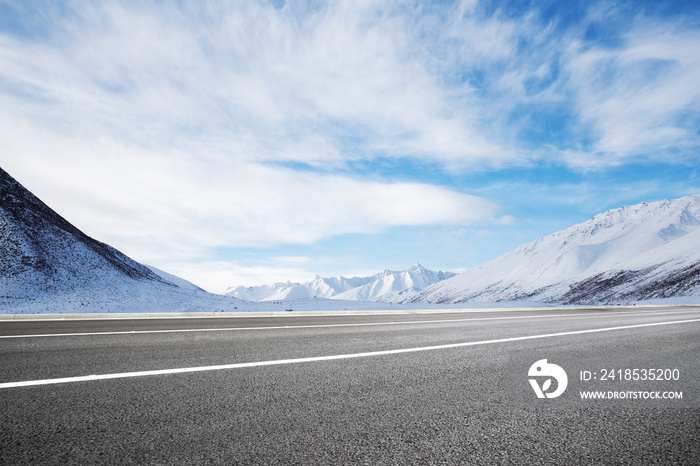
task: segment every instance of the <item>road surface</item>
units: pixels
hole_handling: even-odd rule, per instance
[[[305,316],[291,313],[272,317],[0,321],[0,464],[640,464],[700,464],[700,307],[483,311],[355,315]],[[565,369],[569,385],[560,397],[539,399],[529,381],[528,369],[542,358]],[[610,371],[624,377],[626,369],[667,370],[670,380],[610,380]],[[588,390],[628,394],[625,400],[581,399],[580,392]],[[642,398],[642,393],[669,393],[683,397],[667,400]]]

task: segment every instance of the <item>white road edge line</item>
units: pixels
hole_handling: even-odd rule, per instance
[[[0,383],[0,389],[56,384],[70,383],[86,381],[103,380],[161,375],[224,370],[243,368],[336,360],[379,356],[474,346],[563,336],[576,335],[609,331],[697,322],[700,322],[700,319],[687,320],[642,324],[564,332],[489,340],[410,348],[358,353],[291,359],[276,360],[183,368],[107,374],[26,381],[4,383]]]
[[[522,319],[591,316],[603,314],[609,316],[630,315],[637,317],[655,315],[668,315],[668,311],[655,313],[649,312],[636,313],[628,312],[587,312],[589,313],[536,315],[530,316],[511,316],[476,318],[399,321],[359,323],[331,324],[296,325],[247,327],[219,328],[189,329],[140,330],[126,331],[58,333],[54,334],[34,334],[0,335],[0,339],[40,338],[57,337],[127,335],[175,333],[216,332],[237,331],[249,331],[295,329],[351,327],[395,325],[410,325],[432,323],[451,323],[460,322]]]

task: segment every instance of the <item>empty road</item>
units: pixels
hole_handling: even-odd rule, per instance
[[[634,464],[700,464],[700,307],[683,307],[431,312],[311,316],[292,313],[271,317],[248,317],[0,321],[0,464]],[[543,359],[561,367],[569,378],[562,396],[538,399],[527,372]],[[561,381],[535,377],[543,392],[550,393]],[[582,399],[581,392],[604,392],[615,399]]]

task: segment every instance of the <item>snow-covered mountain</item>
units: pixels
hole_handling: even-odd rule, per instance
[[[126,312],[212,310],[212,306],[219,309],[232,308],[240,301],[210,294],[179,278],[138,263],[115,249],[86,235],[50,208],[0,168],[0,313],[51,312]]]
[[[428,270],[417,263],[409,269],[402,271],[396,271],[386,270],[380,273],[366,277],[330,277],[324,278],[317,275],[313,280],[305,283],[295,283],[289,282],[249,287],[233,287],[228,289],[225,295],[251,301],[277,301],[316,297],[341,300],[362,301],[391,302],[411,297],[428,286],[456,275],[450,272],[437,272]]]
[[[700,296],[700,195],[692,195],[680,199],[627,206],[597,215],[585,222],[521,246],[509,253],[428,288],[407,300],[414,302],[449,303],[468,302],[525,301],[565,304],[612,304],[651,299],[687,296]]]
[[[660,298],[700,297],[700,195],[620,208],[598,215],[587,221],[524,245],[505,255],[460,274],[430,271],[417,264],[405,271],[385,271],[369,277],[317,277],[306,283],[284,283],[246,288],[230,288],[225,296],[213,295],[180,278],[136,262],[110,246],[89,237],[52,210],[0,168],[0,313],[71,312],[138,312],[264,310],[276,302],[285,307],[292,299],[306,308],[317,306],[329,307],[327,298],[336,303],[366,301],[390,303],[451,303],[521,301],[560,304],[611,304]]]
[[[125,277],[133,280],[156,283],[168,286],[173,286],[144,266],[132,260],[110,246],[90,238],[52,210],[0,168],[0,247],[3,253],[0,259],[0,288],[7,294],[14,295],[19,293],[63,291],[82,286],[97,279],[115,279]]]

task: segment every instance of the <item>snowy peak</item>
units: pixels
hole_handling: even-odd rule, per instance
[[[428,288],[414,299],[434,302],[444,302],[526,300],[567,304],[580,303],[610,303],[659,297],[686,296],[700,291],[700,196],[694,195],[679,199],[621,207],[595,216],[589,220],[519,247],[504,256],[485,263],[458,276]]]
[[[417,262],[407,270],[410,273],[430,273],[430,271],[422,266],[420,263]]]
[[[228,289],[225,295],[252,301],[273,301],[299,299],[313,297],[343,300],[388,302],[394,301],[399,297],[407,298],[414,295],[428,286],[455,275],[449,272],[436,272],[426,269],[417,263],[409,269],[404,271],[386,270],[377,274],[366,277],[329,277],[323,278],[317,275],[311,281],[304,283],[280,283],[250,287],[233,287]]]
[[[608,230],[608,234],[639,229],[641,225],[655,232],[663,239],[672,239],[676,234],[665,237],[670,233],[677,232],[681,235],[688,232],[688,228],[692,228],[700,224],[698,217],[700,213],[700,195],[692,195],[680,199],[672,200],[666,200],[654,203],[643,203],[632,206],[626,206],[597,215],[578,226],[582,233],[591,236],[601,236]]]

